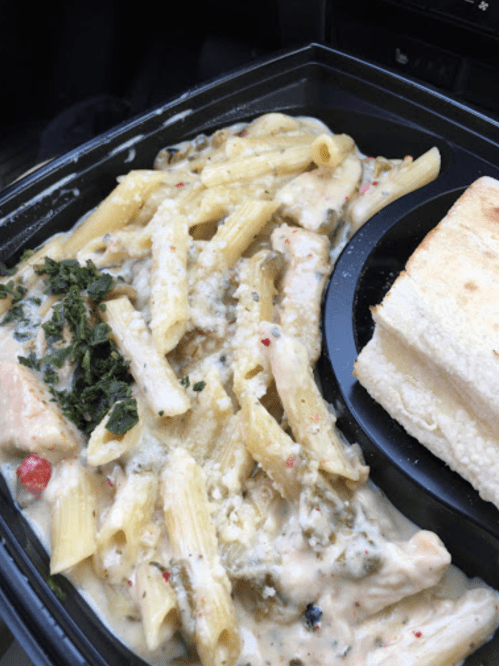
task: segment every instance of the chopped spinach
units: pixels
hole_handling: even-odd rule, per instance
[[[88,435],[110,410],[111,412],[106,428],[116,434],[122,434],[138,421],[136,400],[132,397],[131,386],[133,379],[129,372],[128,363],[120,354],[113,340],[109,338],[110,327],[96,316],[102,303],[114,286],[112,275],[101,273],[90,260],[82,267],[76,260],[68,259],[58,262],[46,257],[43,264],[34,267],[36,274],[46,277],[45,293],[61,297],[61,302],[52,307],[52,318],[42,325],[48,346],[47,354],[38,360],[32,351],[27,358],[19,357],[21,363],[42,373],[51,393],[61,406],[63,413],[83,432]],[[54,387],[58,382],[57,370],[68,360],[75,366],[69,390],[59,390]]]
[[[206,384],[206,382],[204,381],[199,381],[194,384],[192,388],[193,388],[193,391],[199,392],[203,390],[205,388]]]
[[[9,268],[8,268],[4,262],[0,261],[0,276],[4,277],[6,276],[10,276],[14,275],[17,271],[17,267]]]
[[[18,357],[20,364],[37,371],[41,371],[41,362],[37,359],[36,355],[33,351],[26,357]]]
[[[26,295],[27,289],[20,284],[20,279],[16,282],[13,280],[9,280],[8,284],[0,284],[0,299],[4,299],[10,296],[12,297],[12,303],[14,304],[19,302]]]
[[[106,424],[106,429],[115,434],[119,435],[124,433],[135,425],[138,421],[137,407],[136,400],[128,397],[127,399],[116,403]]]
[[[25,249],[22,253],[20,259],[22,260],[20,261],[24,261],[31,257],[34,254],[34,250],[32,249]]]

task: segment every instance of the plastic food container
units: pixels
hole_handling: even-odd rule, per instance
[[[442,173],[436,181],[396,202],[374,217],[355,235],[338,260],[328,291],[324,309],[324,350],[319,365],[324,394],[340,412],[339,424],[348,439],[361,443],[374,480],[386,492],[392,502],[423,528],[435,529],[450,550],[457,565],[499,588],[499,511],[480,500],[472,488],[412,440],[368,397],[352,377],[353,360],[372,332],[368,307],[378,302],[425,233],[438,222],[465,187],[482,174],[499,177],[499,124],[427,87],[326,47],[311,45],[272,58],[216,80],[111,131],[39,169],[0,194],[0,260],[17,259],[24,248],[36,246],[52,234],[70,227],[77,219],[104,198],[116,183],[116,177],[134,168],[150,168],[158,151],[167,145],[272,111],[319,117],[335,131],[350,133],[365,154],[390,156],[418,155],[436,144],[442,155]],[[136,665],[144,663],[111,635],[64,577],[55,575],[56,593],[48,584],[48,557],[11,499],[5,483],[0,479],[0,614],[35,665]],[[499,664],[499,635],[467,661],[467,665]]]

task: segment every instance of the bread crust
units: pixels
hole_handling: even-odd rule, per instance
[[[499,181],[489,177],[482,177],[473,183],[457,201],[440,223],[426,236],[411,257],[380,305],[372,309],[376,332],[355,363],[354,374],[375,399],[410,433],[474,485],[482,497],[499,505],[499,438],[496,434],[499,416]]]

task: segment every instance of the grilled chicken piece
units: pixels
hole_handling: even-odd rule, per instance
[[[340,219],[344,206],[357,189],[362,175],[362,164],[360,158],[352,151],[338,168],[321,167],[301,174],[282,187],[276,194],[275,200],[284,205],[283,214],[291,217],[303,227],[309,230],[328,234],[333,232]]]
[[[0,447],[11,447],[40,454],[54,462],[60,458],[60,454],[76,451],[81,446],[81,439],[75,427],[65,419],[59,407],[53,402],[46,387],[33,371],[15,362],[0,361]]]

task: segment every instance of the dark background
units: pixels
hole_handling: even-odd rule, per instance
[[[0,0],[0,189],[37,164],[74,147],[114,125],[209,79],[275,52],[312,41],[321,42],[378,63],[436,87],[494,116],[499,115],[499,0],[237,0],[197,0],[154,3],[118,3],[111,0],[92,0],[82,3],[60,1],[30,4],[12,0]]]

